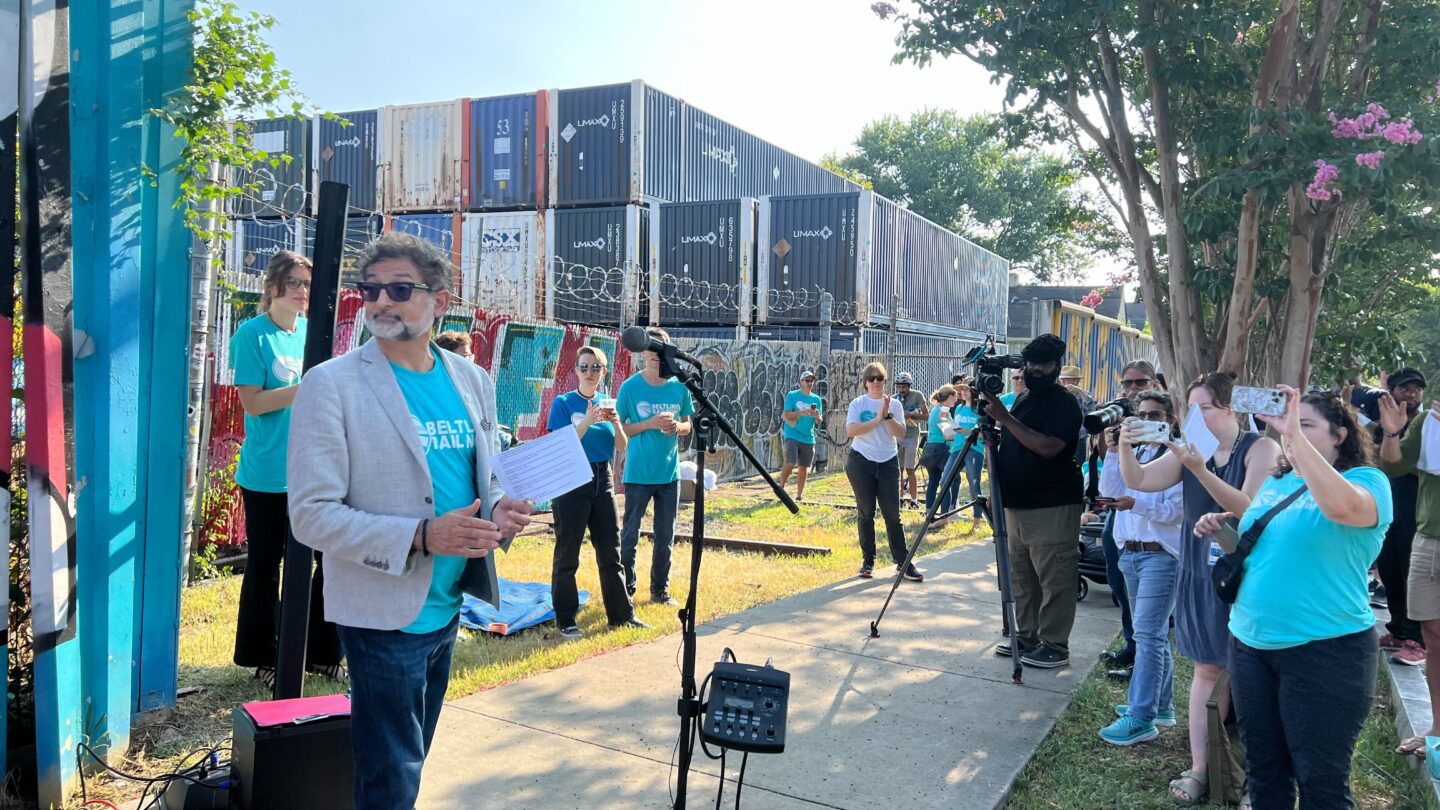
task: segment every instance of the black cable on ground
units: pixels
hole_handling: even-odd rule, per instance
[[[746,766],[748,762],[748,751],[742,757],[742,764],[738,776],[735,800],[735,809],[739,810],[740,806],[740,800]]]

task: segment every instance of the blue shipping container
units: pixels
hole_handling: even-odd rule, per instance
[[[688,104],[685,109],[686,130],[684,140],[684,199],[688,201],[718,200],[746,196],[840,193],[860,190],[858,186],[843,178],[761,139],[746,131]]]
[[[298,218],[281,220],[236,220],[232,222],[233,235],[227,247],[227,268],[232,278],[261,276],[269,262],[278,251],[285,250],[299,252],[303,250],[304,222]]]
[[[470,100],[468,110],[470,141],[466,146],[470,155],[470,173],[468,191],[468,210],[534,209],[546,207],[547,177],[549,155],[548,90],[536,93]]]
[[[336,114],[336,121],[317,114],[313,124],[314,138],[312,146],[315,180],[314,193],[318,196],[319,183],[325,181],[341,182],[349,186],[348,205],[350,214],[368,214],[378,210],[377,198],[378,158],[380,151],[380,139],[379,114],[377,109]]]
[[[234,126],[249,130],[253,148],[269,156],[235,172],[236,185],[255,184],[255,188],[248,190],[243,196],[231,199],[230,212],[238,217],[295,217],[309,213],[311,120],[296,118],[279,118],[238,123]]]
[[[684,118],[683,102],[636,81],[626,84],[552,91],[550,101],[550,201],[561,207],[641,202],[647,197],[670,201],[681,199],[681,141]]]
[[[915,321],[956,326],[982,333],[1003,334],[1007,320],[1008,262],[970,241],[907,210],[901,209],[896,220],[903,231],[903,255],[897,287],[904,318]]]
[[[352,216],[347,218],[341,261],[341,285],[358,280],[355,271],[360,254],[383,232],[384,217],[376,214],[365,216]],[[304,254],[313,259],[316,228],[314,219],[305,218]]]
[[[759,233],[757,249],[757,324],[819,324],[821,295],[828,292],[834,301],[833,320],[846,324],[866,320],[859,303],[864,300],[889,298],[888,288],[872,296],[869,254],[873,217],[873,195],[869,192],[823,195],[762,197],[759,206]]]
[[[455,215],[448,213],[436,213],[432,214],[397,214],[389,217],[390,223],[387,231],[408,233],[424,239],[442,250],[448,258],[454,254],[456,241],[455,224]]]
[[[720,324],[749,323],[753,284],[756,204],[753,198],[711,202],[667,203],[655,207],[651,233],[656,243],[653,250],[655,266],[650,285],[652,308],[658,306],[659,323],[667,327],[672,324]]]
[[[641,307],[639,292],[642,279],[649,276],[650,258],[649,210],[634,205],[602,208],[570,209],[552,209],[546,212],[546,237],[547,277],[545,310],[547,319],[565,322],[615,327],[640,322],[647,314]]]

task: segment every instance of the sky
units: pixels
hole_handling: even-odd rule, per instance
[[[319,107],[335,112],[462,97],[496,96],[545,88],[581,87],[640,79],[814,162],[830,151],[845,152],[866,123],[888,115],[906,116],[924,108],[953,108],[964,114],[1001,111],[1003,91],[983,68],[961,59],[939,60],[929,68],[892,64],[897,23],[876,18],[868,0],[477,0],[388,0],[239,0],[239,7],[275,16],[276,24],[267,35],[281,65],[291,71],[298,87]]]

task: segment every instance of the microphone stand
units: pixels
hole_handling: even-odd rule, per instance
[[[697,452],[691,563],[689,588],[685,604],[679,611],[682,639],[681,696],[677,704],[677,712],[680,718],[679,755],[680,768],[674,806],[678,810],[685,807],[688,775],[695,747],[701,709],[695,675],[697,645],[696,628],[696,608],[705,532],[705,493],[704,478],[706,454],[715,447],[717,430],[729,438],[739,449],[750,466],[760,474],[781,502],[795,515],[800,509],[741,440],[731,425],[719,412],[704,391],[702,377],[698,369],[683,373],[678,366],[678,349],[667,347],[659,353],[661,378],[679,378],[696,401],[696,413],[692,421],[692,440]]]

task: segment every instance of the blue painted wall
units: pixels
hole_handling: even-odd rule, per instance
[[[78,715],[77,739],[57,740],[38,751],[42,774],[59,772],[42,786],[41,806],[74,783],[75,743],[84,738],[99,750],[125,750],[133,712],[174,703],[178,644],[189,299],[189,237],[175,208],[176,183],[168,177],[179,143],[145,112],[160,105],[187,82],[191,56],[188,13],[191,0],[118,1],[112,4],[71,4],[71,92],[75,360],[74,364],[78,549],[76,566],[79,643],[78,693],[56,695],[56,711]],[[154,167],[162,179],[155,187],[141,174],[141,165]]]

